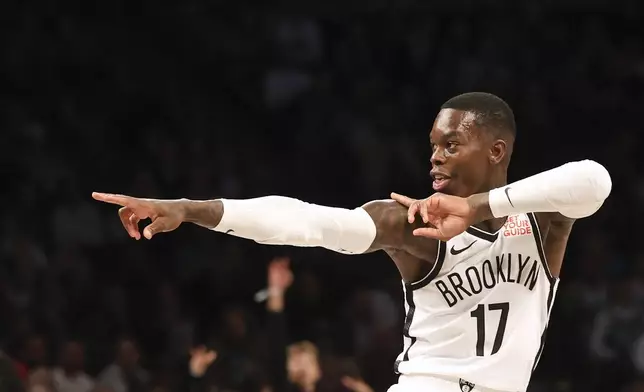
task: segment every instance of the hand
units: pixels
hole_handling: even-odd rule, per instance
[[[347,376],[346,376],[341,379],[342,384],[348,389],[354,392],[373,392],[373,389],[363,380]]]
[[[99,193],[95,192],[91,195],[96,200],[108,203],[122,206],[118,212],[119,216],[124,227],[130,236],[138,241],[141,237],[138,224],[140,220],[149,218],[153,222],[142,231],[145,238],[150,239],[157,233],[173,231],[183,222],[185,215],[183,209],[181,208],[178,200],[162,200],[137,198],[123,195]]]
[[[206,372],[208,368],[214,361],[217,357],[217,353],[213,350],[207,350],[204,346],[200,346],[200,347],[192,349],[190,353],[191,357],[189,363],[190,372],[193,376],[198,377],[203,376]]]
[[[414,199],[392,192],[391,197],[399,203],[408,207],[408,219],[409,223],[413,223],[416,218],[416,214],[420,213],[422,219],[425,224],[431,225],[430,227],[418,228],[413,231],[414,236],[421,236],[446,241],[462,233],[470,226],[475,223],[476,215],[476,211],[470,204],[467,198],[437,193],[425,199],[419,200]]]
[[[282,293],[292,285],[293,281],[293,274],[290,268],[290,259],[285,257],[276,258],[271,261],[268,268],[268,286],[269,290],[278,291]]]

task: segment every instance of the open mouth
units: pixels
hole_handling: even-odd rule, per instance
[[[440,191],[444,189],[448,185],[451,178],[443,174],[437,173],[433,174],[432,175],[433,179],[432,188],[436,191]]]

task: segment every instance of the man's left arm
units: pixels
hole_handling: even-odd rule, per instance
[[[482,221],[506,216],[519,213],[542,213],[549,221],[565,223],[594,214],[602,205],[612,189],[612,181],[610,175],[604,166],[592,160],[584,160],[569,163],[487,192],[470,196],[468,201],[475,211],[476,221]]]
[[[414,229],[413,235],[446,241],[463,232],[473,224],[520,213],[536,213],[543,221],[539,224],[543,236],[555,232],[548,232],[553,227],[561,233],[569,233],[574,220],[592,215],[600,208],[610,193],[612,186],[612,181],[609,173],[600,163],[589,160],[571,162],[513,183],[465,198],[437,193],[423,200],[416,200],[392,192],[392,198],[408,208],[408,222],[415,222],[415,214],[420,214],[426,227]]]

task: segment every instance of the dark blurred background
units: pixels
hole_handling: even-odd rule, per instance
[[[428,131],[441,103],[454,95],[469,91],[487,91],[503,97],[515,111],[519,135],[510,174],[512,181],[575,159],[592,158],[604,164],[613,175],[613,195],[596,215],[575,224],[545,350],[529,391],[644,391],[640,380],[644,367],[644,253],[637,240],[644,190],[640,110],[644,105],[644,3],[636,1],[573,0],[520,2],[484,1],[276,1],[250,6],[242,2],[184,1],[180,2],[101,2],[9,1],[1,3],[0,106],[3,190],[0,290],[0,391],[77,392],[267,391],[300,390],[384,391],[395,379],[392,363],[401,347],[403,317],[399,275],[384,253],[349,257],[322,250],[266,247],[187,225],[173,233],[138,242],[128,239],[114,209],[91,200],[93,190],[162,198],[243,198],[275,193],[333,206],[354,207],[397,191],[421,198],[430,192]],[[267,265],[277,255],[291,258],[290,268],[282,264],[272,284],[287,294],[284,303],[254,303],[253,294],[267,285]],[[296,379],[297,367],[317,368],[331,386],[309,389]],[[218,354],[214,360],[194,351],[189,372],[190,349],[202,344]],[[297,351],[311,353],[311,361],[290,362]],[[320,379],[315,371],[300,370],[300,378]],[[303,341],[282,358],[286,344]],[[282,376],[288,362],[288,383]]]

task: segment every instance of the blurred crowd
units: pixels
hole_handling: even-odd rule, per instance
[[[354,207],[397,191],[420,197],[429,192],[427,133],[442,101],[465,91],[487,91],[501,96],[515,109],[519,133],[510,173],[512,181],[575,159],[592,158],[606,165],[614,178],[613,194],[598,214],[575,224],[545,350],[529,391],[644,391],[644,251],[637,245],[644,195],[639,112],[644,105],[644,49],[642,43],[644,3],[633,1],[500,2],[496,1],[379,1],[351,4],[269,2],[250,8],[244,3],[192,0],[177,3],[6,2],[2,4],[0,74],[1,170],[4,177],[0,287],[0,391],[63,392],[383,391],[394,381],[393,362],[400,347],[403,318],[400,283],[395,266],[383,255],[343,256],[316,249],[270,248],[190,226],[150,241],[131,241],[122,229],[114,209],[90,200],[94,190],[164,198],[243,198],[275,193],[333,206]],[[270,286],[267,302],[254,302],[254,293]]]

